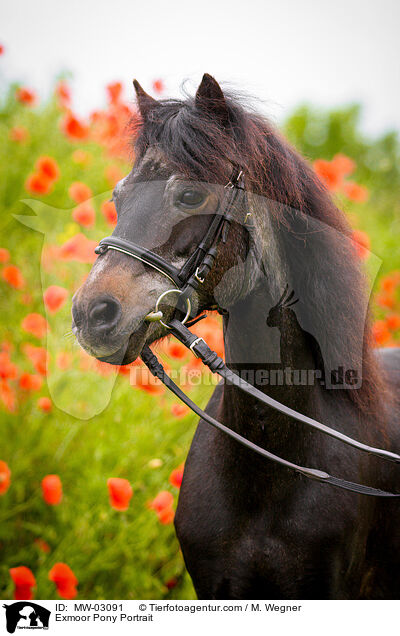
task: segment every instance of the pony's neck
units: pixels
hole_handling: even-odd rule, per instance
[[[266,320],[269,311],[274,302],[265,286],[259,284],[245,299],[233,305],[224,321],[225,352],[227,365],[249,382],[278,401],[307,415],[316,416],[319,402],[320,387],[315,378],[315,361],[312,353],[293,312],[285,328],[267,327]],[[299,426],[293,421],[250,397],[235,387],[225,385],[224,390],[223,413],[225,422],[232,428],[264,446],[273,452],[284,452],[289,448],[289,455],[293,456],[294,450],[298,460],[300,448],[304,440],[304,427]]]

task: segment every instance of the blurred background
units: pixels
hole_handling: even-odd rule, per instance
[[[367,132],[381,132],[400,125],[398,31],[400,19],[400,5],[394,0],[364,2],[360,0],[337,0],[333,3],[326,0],[316,3],[312,0],[272,2],[268,0],[251,0],[245,4],[236,0],[204,0],[200,5],[182,0],[167,2],[155,0],[150,4],[128,0],[116,0],[112,4],[102,0],[71,0],[66,4],[52,0],[41,0],[40,7],[25,0],[2,3],[0,8],[3,42],[10,52],[1,72],[2,77],[34,87],[42,99],[49,94],[55,77],[62,73],[72,74],[74,105],[78,113],[87,114],[102,103],[104,85],[118,80],[124,84],[127,100],[133,100],[132,80],[135,76],[145,89],[150,89],[152,80],[161,77],[167,93],[176,96],[183,81],[187,79],[189,88],[197,85],[204,71],[265,101],[265,111],[281,122],[302,100],[330,108],[349,102],[363,103],[362,124]]]
[[[70,331],[70,300],[94,262],[93,248],[98,240],[111,232],[117,217],[109,196],[116,182],[130,171],[133,160],[126,127],[136,114],[131,81],[135,76],[154,97],[179,96],[183,84],[192,93],[206,71],[223,84],[255,96],[258,109],[271,118],[307,158],[351,222],[356,253],[371,273],[371,253],[382,262],[372,295],[373,329],[376,346],[400,345],[400,179],[398,130],[400,126],[399,47],[400,5],[390,0],[375,2],[279,2],[202,2],[201,7],[182,2],[135,3],[123,0],[58,3],[18,0],[0,5],[0,424],[3,433],[0,454],[0,597],[5,598],[84,598],[88,599],[195,598],[172,527],[184,462],[197,419],[149,378],[139,363],[116,369],[90,359],[76,345]],[[195,400],[204,406],[214,383],[179,344],[167,340],[156,349],[171,370],[183,368],[182,382]],[[218,316],[211,315],[195,329],[222,355],[223,341]]]

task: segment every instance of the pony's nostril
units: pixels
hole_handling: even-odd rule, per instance
[[[108,322],[108,318],[113,316],[114,311],[112,306],[108,303],[103,302],[96,304],[93,308],[90,313],[90,317],[95,320],[99,320],[104,322]]]
[[[117,300],[109,298],[111,299],[102,299],[96,302],[91,308],[89,314],[89,319],[96,324],[97,328],[101,327],[110,328],[114,326],[118,323],[121,313],[121,305]]]

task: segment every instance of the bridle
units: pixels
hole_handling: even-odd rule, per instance
[[[158,321],[213,372],[218,374],[224,381],[236,387],[259,401],[291,418],[357,449],[390,461],[400,464],[400,455],[389,451],[369,446],[351,438],[275,400],[240,377],[226,366],[224,362],[203,340],[187,329],[203,317],[201,316],[189,321],[192,308],[191,300],[193,295],[203,284],[214,263],[220,243],[225,243],[239,202],[246,211],[243,221],[248,227],[250,238],[255,227],[248,221],[252,214],[248,211],[243,170],[235,166],[230,179],[224,188],[224,196],[218,210],[214,215],[203,239],[179,270],[159,255],[124,239],[112,236],[102,239],[94,251],[99,255],[106,253],[109,249],[118,251],[139,260],[167,278],[175,286],[159,295],[153,311],[146,316],[146,321]],[[211,416],[199,407],[173,382],[149,347],[145,344],[140,356],[152,374],[156,377],[183,402],[202,419],[256,453],[309,478],[361,494],[384,497],[400,497],[400,493],[393,493],[361,484],[350,482],[331,475],[323,471],[297,465],[273,454],[240,435]],[[175,316],[167,323],[162,321],[163,313],[160,308],[165,297],[173,293],[179,296],[177,307],[180,319]]]
[[[162,300],[170,293],[179,294],[179,305],[185,313],[181,323],[185,324],[191,313],[191,299],[193,294],[204,282],[214,263],[220,241],[225,244],[231,222],[235,219],[233,213],[239,202],[240,198],[245,197],[244,178],[243,170],[235,168],[228,183],[224,187],[225,194],[222,204],[214,215],[205,235],[192,254],[179,270],[159,255],[132,242],[112,236],[102,239],[94,251],[100,255],[111,249],[124,253],[138,260],[151,267],[164,276],[173,284],[174,288],[166,291],[157,300],[154,311],[146,316],[146,321],[159,321],[164,327],[169,328],[162,320],[163,315],[159,308]]]

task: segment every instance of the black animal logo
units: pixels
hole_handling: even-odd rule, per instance
[[[47,609],[35,603],[25,601],[21,601],[9,605],[5,604],[3,606],[6,611],[6,627],[8,632],[12,634],[15,632],[16,628],[29,629],[48,629],[49,621],[51,612]]]
[[[296,369],[306,369],[311,368],[320,370],[321,375],[321,382],[324,383],[325,377],[324,363],[321,349],[317,340],[312,334],[304,330],[299,323],[298,319],[295,312],[292,308],[299,300],[295,295],[294,289],[289,294],[289,287],[287,283],[280,299],[270,310],[266,321],[267,327],[275,327],[279,329],[281,335],[280,340],[281,360],[284,365],[291,365]]]
[[[295,294],[294,289],[288,295],[288,284],[286,284],[285,289],[281,297],[275,306],[273,306],[269,312],[266,323],[270,327],[276,327],[280,328],[282,325],[282,319],[286,309],[287,309],[299,302],[299,299],[293,298]]]

